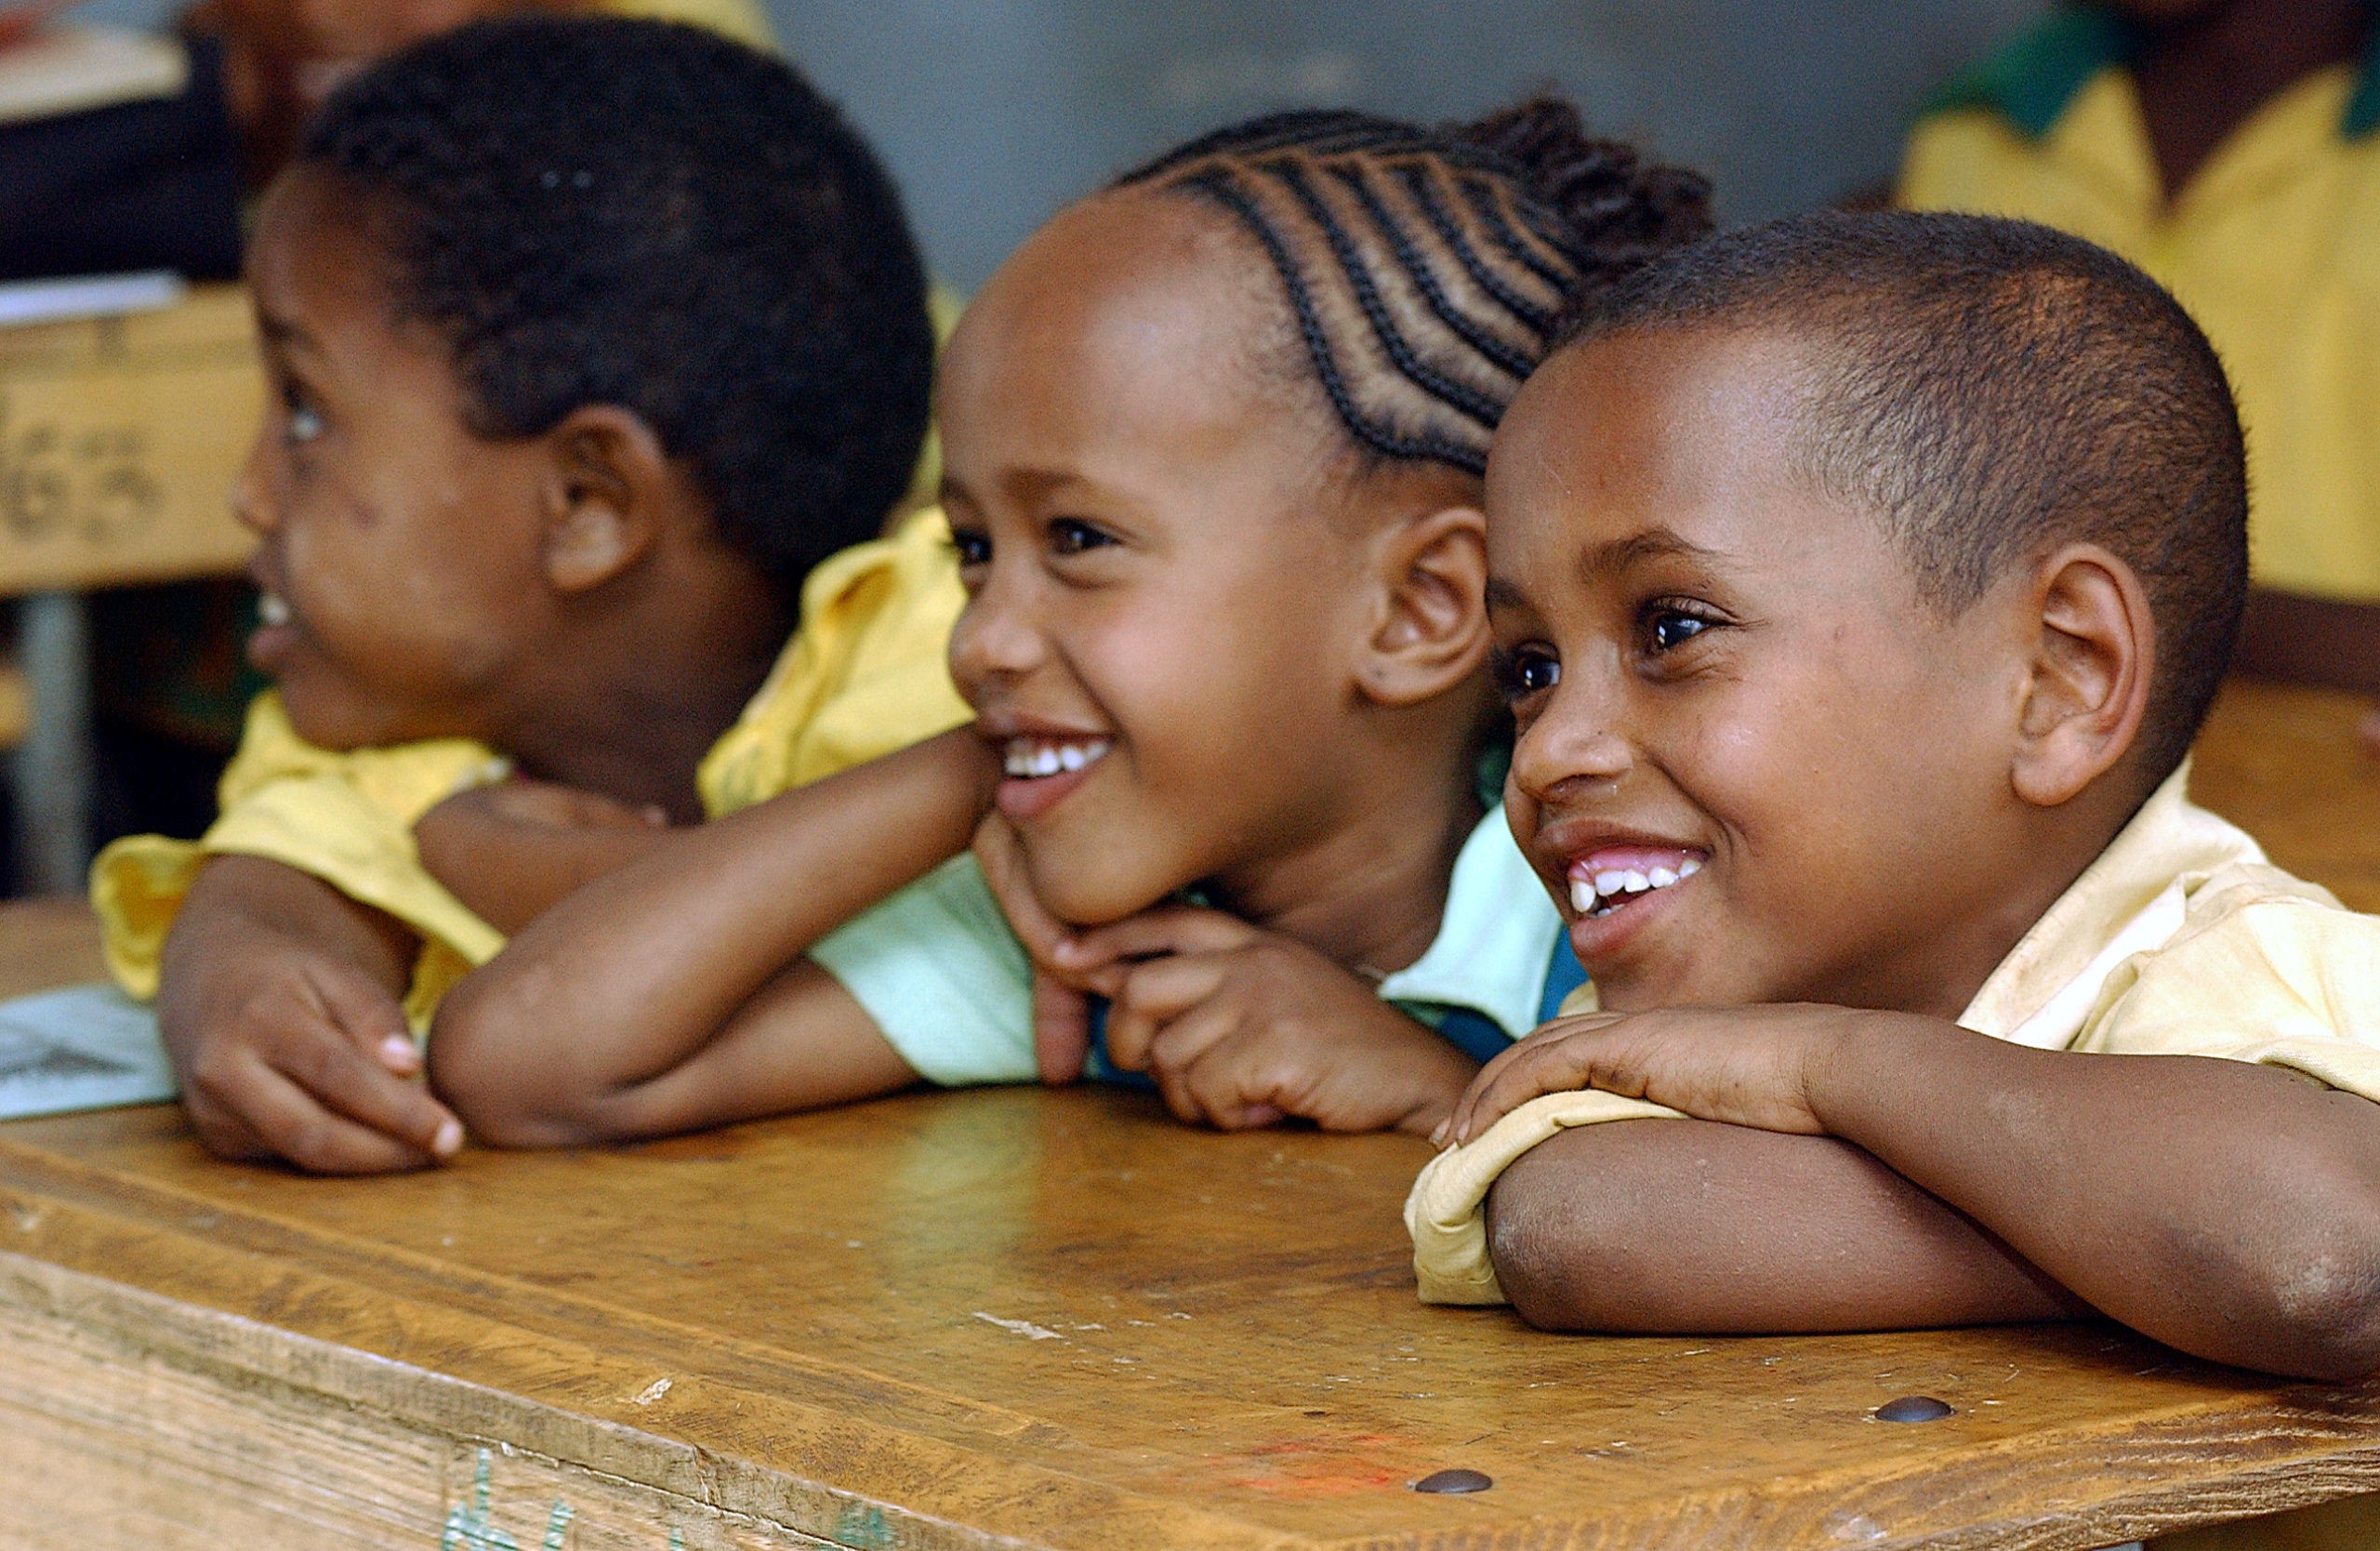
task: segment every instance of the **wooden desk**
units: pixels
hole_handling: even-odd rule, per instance
[[[0,1544],[90,1546],[1654,1546],[2082,1548],[2380,1488],[2380,1385],[2291,1385],[2191,1362],[2103,1325],[1785,1340],[1605,1340],[1538,1336],[1503,1313],[1418,1305],[1396,1207],[1425,1149],[1408,1139],[1189,1132],[1130,1094],[1016,1090],[911,1097],[652,1146],[565,1156],[469,1154],[451,1169],[380,1182],[318,1181],[206,1161],[167,1107],[0,1125]],[[53,905],[0,912],[0,993],[81,976],[95,968],[87,921]],[[2246,747],[2347,706],[2244,688],[2228,700],[2215,737]],[[2202,766],[2231,800],[2310,815],[2331,796],[2299,785],[2317,762],[2281,758],[2270,788],[2238,776],[2232,751]],[[1408,1484],[1444,1466],[1485,1471],[1493,1490],[1464,1497],[1417,1495]],[[1957,1413],[1918,1425],[1873,1420],[1879,1403],[1909,1393],[1941,1397]]]

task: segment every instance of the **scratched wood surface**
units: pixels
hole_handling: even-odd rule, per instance
[[[2103,1325],[1790,1340],[1602,1340],[1537,1336],[1501,1311],[1427,1309],[1415,1302],[1396,1207],[1424,1149],[1407,1139],[1192,1133],[1130,1094],[1016,1091],[917,1096],[651,1146],[562,1156],[469,1154],[450,1169],[390,1181],[328,1182],[207,1161],[168,1107],[0,1125],[0,1544],[66,1546],[531,1544],[685,1546],[2009,1546],[2069,1551],[2380,1489],[2380,1385],[2293,1385],[2190,1362]],[[76,978],[93,967],[87,921],[49,905],[0,913],[0,991]],[[2353,705],[2246,688],[2228,698],[2216,735],[2257,744],[2272,718],[2348,716]],[[2278,762],[2279,786],[2228,789],[2283,818],[2329,802],[2307,762]],[[1417,1495],[1408,1483],[1447,1465],[1484,1470],[1494,1488],[1466,1498]],[[1873,1420],[1881,1401],[1937,1395],[1955,1414],[1913,1426]]]
[[[260,422],[265,390],[245,292],[236,285],[200,287],[176,308],[126,317],[0,329],[0,593],[91,588],[237,571],[255,541],[231,517],[225,496]]]

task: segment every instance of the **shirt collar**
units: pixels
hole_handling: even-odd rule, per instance
[[[2139,26],[2102,4],[2064,5],[1998,51],[1950,79],[1924,105],[1923,114],[1961,108],[1988,108],[1999,113],[2031,139],[2044,137],[2085,85],[2106,68],[2127,65],[2137,57],[2144,40]],[[2373,0],[2375,23],[2358,68],[2357,84],[2341,118],[2341,134],[2351,139],[2380,127],[2380,0]]]
[[[2042,1048],[2064,1048],[2095,1006],[2099,987],[2121,961],[2162,946],[2181,926],[2188,894],[2197,882],[2225,866],[2264,863],[2263,850],[2244,831],[2187,801],[2188,762],[2163,782],[2101,854],[2056,901],[1994,971],[1958,1021],[1973,1030]]]
[[[1455,862],[1438,933],[1420,961],[1383,978],[1378,993],[1394,1001],[1467,1008],[1488,1017],[1516,1039],[1536,1027],[1548,973],[1563,928],[1561,919],[1537,875],[1518,851],[1500,805],[1489,812],[1470,835]]]

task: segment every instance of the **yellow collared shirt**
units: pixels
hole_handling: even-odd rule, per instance
[[[251,706],[241,747],[220,785],[221,817],[196,843],[151,835],[128,837],[107,847],[94,863],[89,885],[112,974],[133,996],[154,997],[163,941],[201,865],[214,854],[263,855],[320,878],[412,927],[423,940],[405,1009],[418,1028],[453,982],[500,949],[504,939],[421,868],[411,828],[443,797],[507,772],[502,757],[480,744],[456,738],[335,753],[304,743],[290,725],[275,694],[266,693]],[[934,510],[913,514],[891,537],[840,551],[804,579],[800,626],[743,715],[708,752],[696,776],[705,812],[716,817],[964,722],[972,714],[949,680],[945,658],[949,630],[964,600],[943,517]]]
[[[2350,601],[2380,601],[2380,130],[2364,127],[2350,100],[2372,92],[2364,73],[2343,65],[2310,73],[2266,103],[2222,144],[2169,204],[2128,70],[2111,63],[2089,74],[2037,135],[1989,102],[1950,107],[1921,118],[1907,145],[1897,197],[1904,206],[2025,218],[2085,237],[2135,263],[2173,292],[2204,328],[2229,373],[2246,431],[2250,475],[2252,571],[2260,586]]]

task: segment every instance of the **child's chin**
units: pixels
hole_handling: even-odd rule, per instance
[[[409,740],[390,709],[337,686],[323,683],[311,674],[297,673],[283,677],[275,683],[288,721],[299,737],[314,747],[338,752]]]

